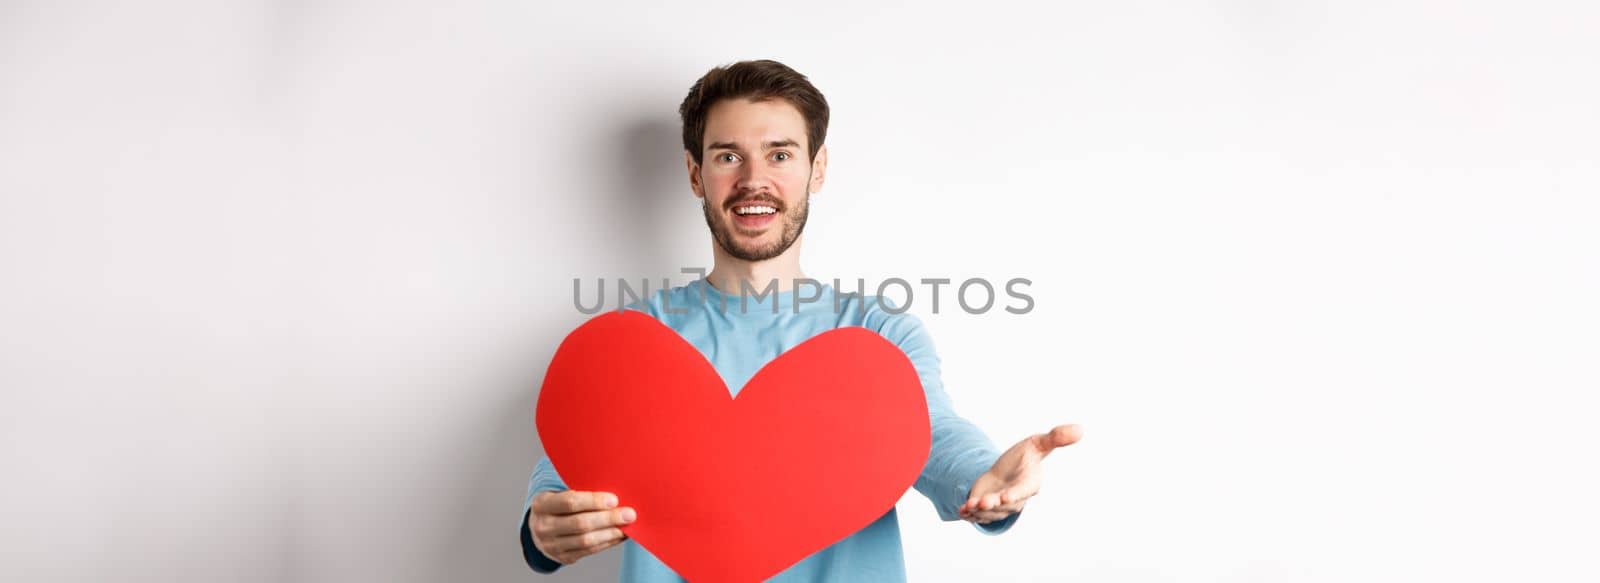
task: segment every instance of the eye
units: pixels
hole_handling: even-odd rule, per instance
[[[773,156],[777,157],[781,156],[781,158],[777,158],[780,162],[788,159],[792,157],[788,152],[780,151]]]
[[[730,163],[737,162],[738,158],[737,154],[730,152],[725,152],[716,156],[716,160],[723,163]]]

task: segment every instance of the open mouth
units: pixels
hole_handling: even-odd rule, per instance
[[[738,226],[748,229],[760,229],[774,222],[779,213],[776,207],[762,203],[755,203],[737,206],[733,208],[734,221]]]

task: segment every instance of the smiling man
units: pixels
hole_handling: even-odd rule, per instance
[[[818,283],[815,295],[799,295],[796,282],[811,281],[802,272],[799,258],[811,195],[822,190],[829,157],[824,143],[829,115],[828,102],[805,77],[777,61],[744,61],[709,71],[692,86],[680,107],[687,174],[692,192],[700,200],[711,236],[714,267],[703,279],[660,292],[626,307],[658,318],[706,356],[734,394],[763,366],[785,350],[829,329],[857,325],[877,332],[903,350],[915,366],[927,399],[932,437],[931,453],[913,488],[929,498],[942,520],[970,520],[981,533],[1000,534],[1016,523],[1026,501],[1040,490],[1041,462],[1052,450],[1077,442],[1082,428],[1065,424],[1029,437],[1001,453],[982,431],[955,413],[941,382],[938,354],[920,321],[881,297],[843,292]],[[622,582],[674,582],[683,580],[644,548],[626,537],[618,527],[639,519],[636,512],[612,493],[570,491],[546,458],[538,461],[531,477],[519,532],[526,561],[536,571],[550,573],[581,558],[622,545]],[[904,581],[905,570],[896,510],[892,509],[855,533],[803,559],[770,580],[779,582]],[[728,508],[728,512],[751,512],[744,508]]]

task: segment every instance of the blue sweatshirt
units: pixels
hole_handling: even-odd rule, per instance
[[[930,415],[932,439],[930,456],[913,487],[928,498],[943,521],[960,520],[958,509],[966,500],[972,483],[998,459],[999,451],[982,431],[955,413],[940,379],[940,360],[931,339],[918,318],[910,313],[892,313],[899,308],[886,298],[855,293],[840,294],[829,285],[821,285],[820,297],[812,302],[818,286],[801,284],[798,308],[794,291],[757,294],[724,293],[701,278],[683,286],[659,291],[626,307],[656,317],[694,346],[713,365],[734,395],[760,368],[786,350],[818,334],[837,327],[858,326],[873,330],[901,348],[913,363],[921,379]],[[896,511],[893,507],[887,513],[855,533],[811,555],[768,580],[775,582],[904,582],[906,575]],[[526,563],[537,572],[550,573],[562,566],[541,553],[534,545],[527,525],[527,513],[535,493],[568,489],[547,458],[540,458],[532,472],[519,528]],[[660,583],[685,581],[631,538],[622,543],[621,582],[626,583]],[[988,524],[973,524],[981,533],[998,534],[1010,528],[1021,512]]]

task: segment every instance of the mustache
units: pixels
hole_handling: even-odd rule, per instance
[[[754,195],[741,198],[728,203],[726,206],[728,210],[741,206],[753,204],[760,204],[773,207],[781,213],[784,209],[784,205],[777,199],[769,196],[759,195]]]

